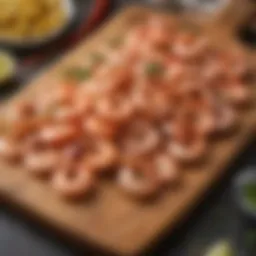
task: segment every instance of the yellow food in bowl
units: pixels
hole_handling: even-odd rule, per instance
[[[0,38],[17,39],[27,39],[40,38],[49,35],[57,30],[62,27],[65,22],[67,18],[66,12],[63,4],[63,0],[0,0]]]

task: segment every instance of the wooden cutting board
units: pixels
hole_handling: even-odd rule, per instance
[[[256,118],[256,108],[254,104],[251,108],[241,111],[240,120],[241,127],[237,133],[229,136],[218,142],[212,141],[210,158],[202,165],[188,168],[183,171],[182,183],[180,187],[167,191],[162,197],[152,202],[146,203],[137,202],[128,198],[110,181],[103,181],[97,196],[89,201],[74,203],[67,202],[60,199],[47,182],[37,180],[28,175],[25,170],[9,167],[0,162],[0,192],[5,200],[13,203],[45,223],[49,224],[57,230],[81,241],[88,242],[114,253],[124,255],[131,255],[136,254],[151,244],[165,231],[174,227],[200,200],[209,187],[223,175],[228,165],[247,144],[253,136]],[[131,7],[124,10],[101,30],[84,42],[76,49],[70,53],[26,87],[13,99],[5,103],[2,107],[3,112],[18,98],[25,97],[33,97],[34,93],[46,90],[50,91],[62,70],[69,65],[83,62],[85,54],[96,48],[101,46],[101,42],[115,35],[124,34],[133,23],[146,17],[154,11],[138,7]],[[209,35],[217,46],[230,48],[235,47],[241,47],[234,37],[234,29],[242,17],[237,15],[235,19],[231,18],[232,8],[224,15],[220,14],[217,20],[207,22],[207,25],[202,26],[202,17],[198,19],[192,19],[188,16],[178,16],[174,18],[183,26],[193,27]],[[255,60],[252,52],[247,51],[248,55],[248,61]],[[255,94],[252,86],[253,98]]]

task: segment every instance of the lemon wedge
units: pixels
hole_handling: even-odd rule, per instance
[[[0,85],[1,85],[8,80],[14,75],[16,62],[15,61],[13,57],[8,53],[0,50]]]
[[[234,253],[232,248],[230,244],[226,241],[220,241],[211,248],[210,249],[205,255],[206,256],[234,256]]]

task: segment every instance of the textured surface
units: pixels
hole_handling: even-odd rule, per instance
[[[250,110],[242,112],[240,116],[241,129],[236,134],[217,143],[212,142],[210,157],[204,165],[189,169],[183,172],[183,185],[174,191],[169,191],[158,201],[145,205],[126,199],[113,184],[104,184],[98,198],[93,200],[89,203],[76,204],[72,205],[59,199],[54,192],[47,184],[36,181],[21,171],[15,170],[2,164],[0,170],[0,189],[4,197],[34,214],[59,230],[76,237],[85,242],[90,242],[114,252],[125,254],[131,254],[142,250],[168,227],[173,227],[201,197],[211,184],[223,174],[227,165],[248,141],[254,128],[255,118],[255,111],[254,106]],[[87,42],[81,44],[79,48],[72,52],[54,67],[38,79],[34,80],[24,92],[19,97],[30,95],[37,90],[46,90],[46,85],[51,86],[58,73],[65,65],[82,61],[80,56],[87,52],[103,39],[119,31],[126,31],[134,20],[147,16],[151,12],[138,8],[130,8],[120,14],[97,35]],[[209,26],[205,32],[210,34],[214,42],[218,42],[219,34]],[[223,37],[220,47],[235,47],[233,41]],[[181,17],[177,17],[177,22],[183,24],[185,20]]]
[[[8,222],[4,218],[0,220],[0,231],[2,235],[0,237],[0,251],[9,252],[8,255],[15,255],[19,252],[24,252],[24,254],[33,255],[77,255],[77,253],[72,252],[68,249],[58,249],[50,242],[46,242],[41,238],[42,232],[36,232],[33,227],[29,226],[25,223],[10,217]],[[210,235],[202,237],[203,236],[196,236],[202,233],[210,233],[206,231],[211,229],[213,238],[219,232],[223,231],[225,235],[231,234],[232,227],[234,227],[235,218],[229,218],[233,208],[232,203],[229,199],[229,189],[227,191],[222,199],[219,207],[208,215],[207,213],[202,221],[202,228],[199,228],[197,233],[192,227],[192,235],[194,232],[195,237],[190,235],[186,240],[194,240],[194,243],[188,243],[188,245],[182,245],[185,255],[199,255],[198,252],[202,251],[203,246],[210,241]],[[227,219],[224,225],[220,228],[214,223],[218,223],[222,219]],[[169,245],[165,245],[163,249],[167,252],[161,255],[167,255]],[[42,234],[46,237],[50,234]],[[3,217],[8,211],[8,210],[4,212]],[[16,231],[12,232],[16,226]],[[159,251],[156,255],[160,255]]]

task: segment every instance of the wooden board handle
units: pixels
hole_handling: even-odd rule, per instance
[[[217,22],[215,19],[214,26],[215,26],[222,29],[227,35],[235,35],[237,31],[250,17],[256,10],[256,2],[252,0],[231,0],[231,2],[221,13],[218,17]]]

